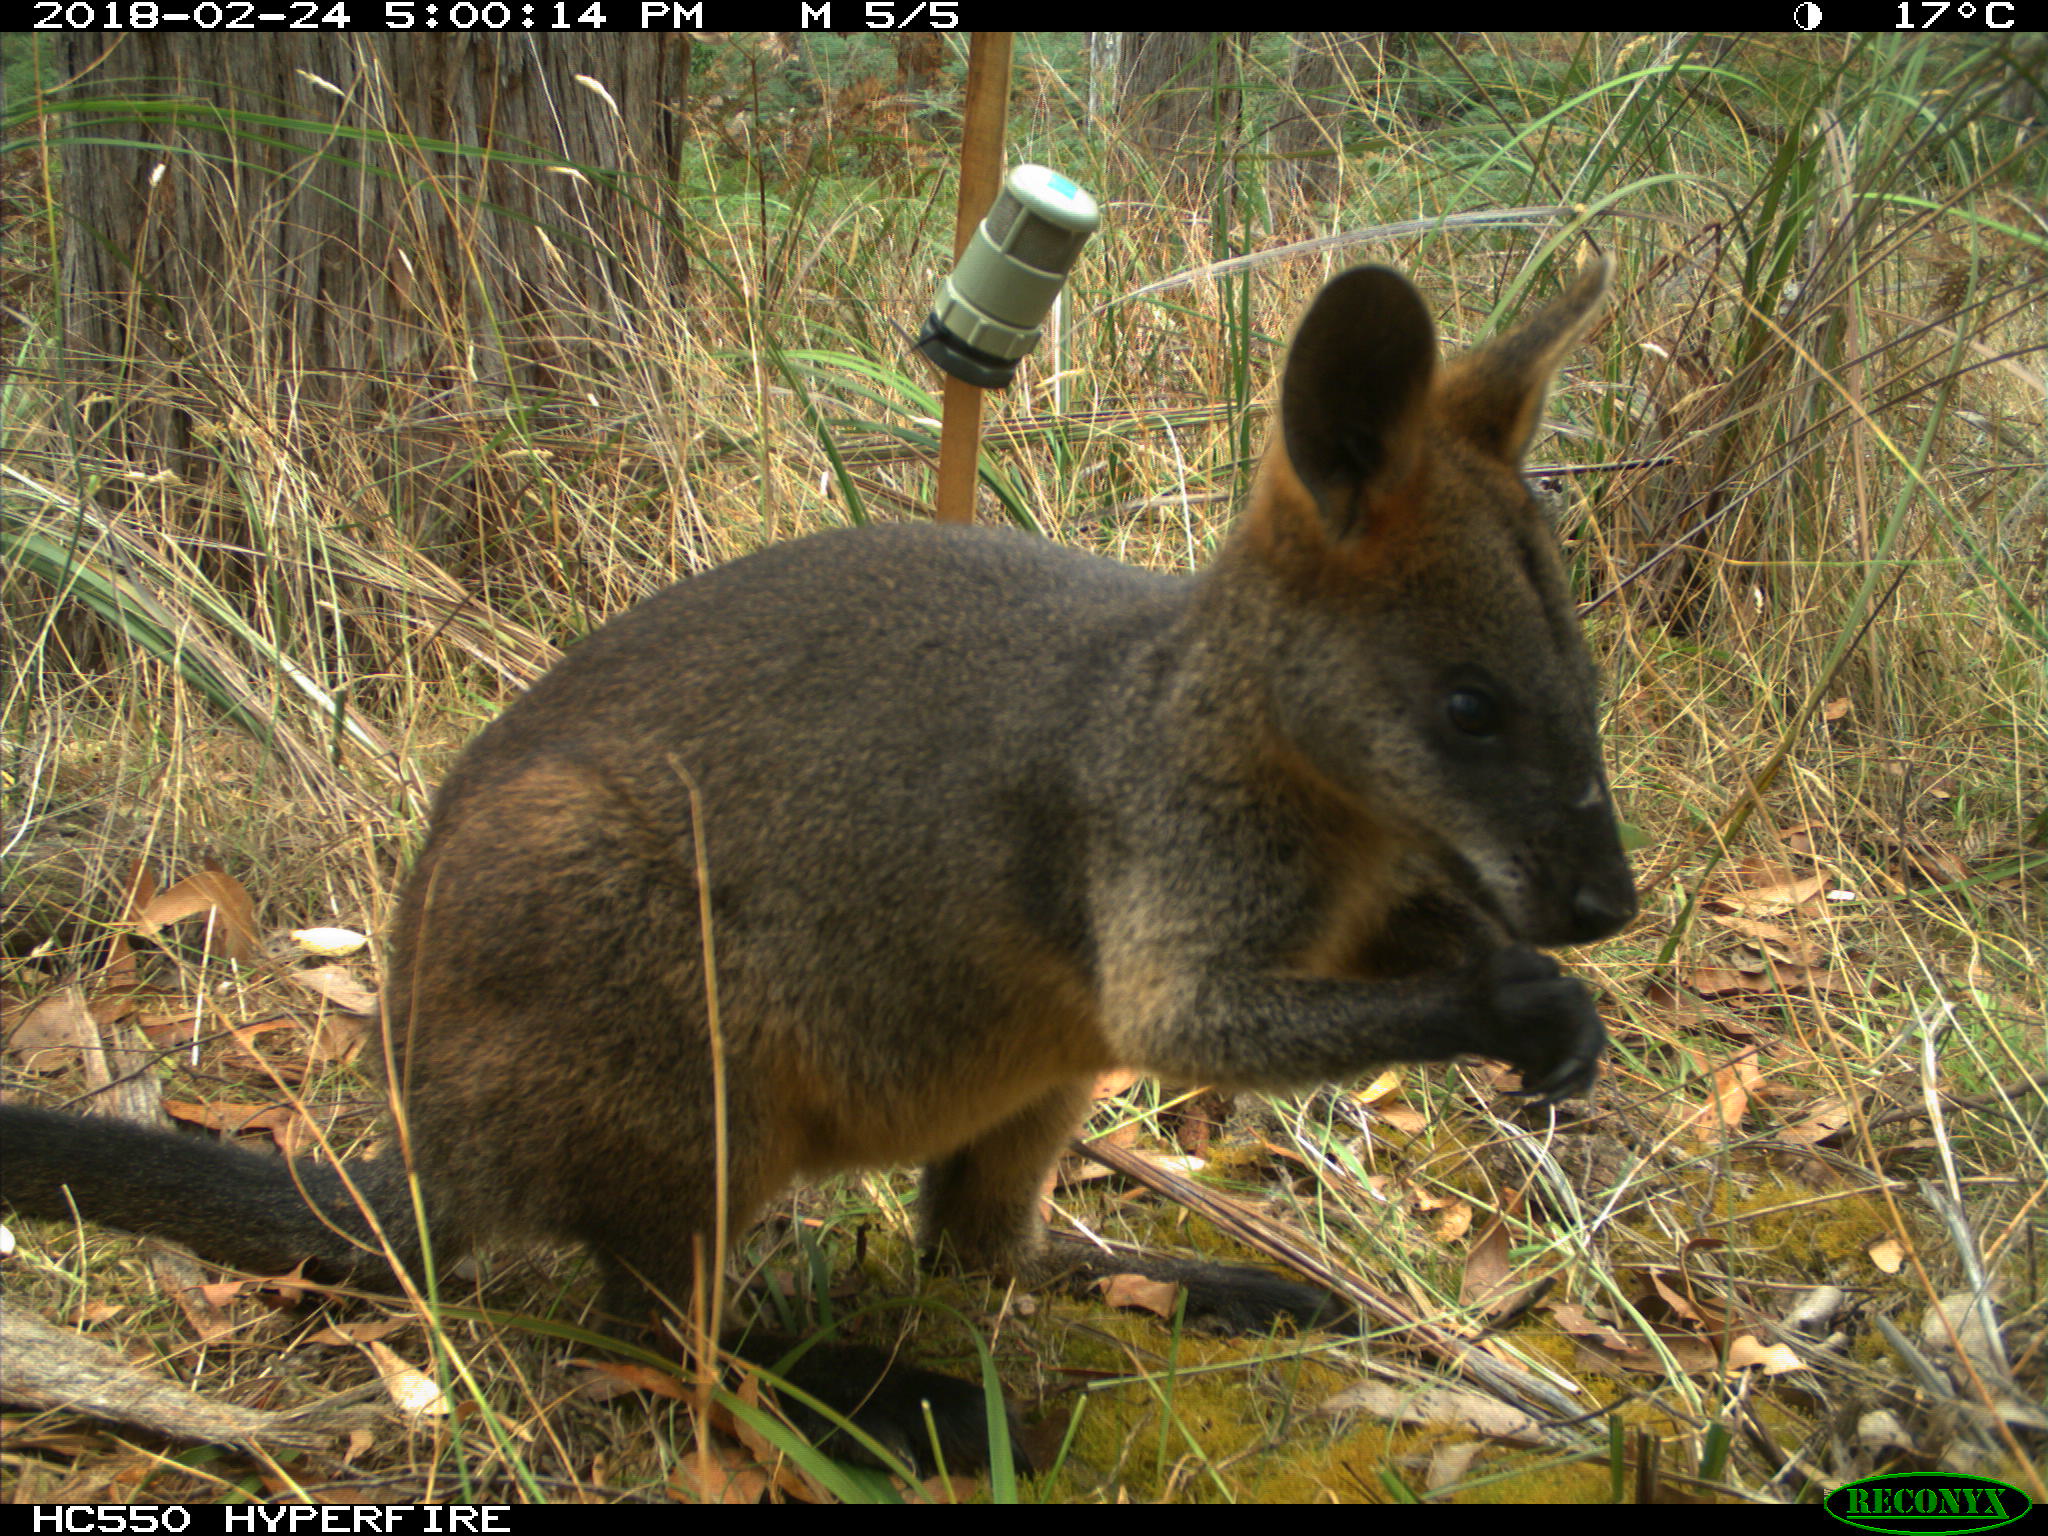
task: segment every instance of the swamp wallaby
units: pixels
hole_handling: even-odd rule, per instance
[[[923,1240],[967,1265],[1028,1276],[1044,1262],[1039,1190],[1105,1068],[1264,1090],[1342,1080],[1384,1062],[1483,1054],[1519,1067],[1525,1092],[1552,1098],[1585,1088],[1605,1040],[1589,991],[1536,950],[1616,932],[1636,906],[1597,743],[1595,681],[1552,538],[1518,471],[1554,369],[1599,306],[1604,264],[1519,329],[1442,367],[1422,299],[1393,271],[1359,268],[1331,280],[1305,315],[1285,366],[1275,436],[1240,524],[1199,574],[1158,575],[998,529],[907,525],[829,532],[769,549],[671,587],[598,629],[468,746],[441,791],[391,933],[384,1014],[404,1131],[384,1157],[337,1171],[176,1135],[12,1105],[0,1111],[0,1195],[17,1210],[165,1235],[241,1268],[280,1272],[311,1256],[360,1279],[421,1257],[403,1158],[417,1174],[437,1259],[505,1233],[575,1239],[598,1255],[612,1314],[645,1313],[645,1288],[686,1307],[722,1189],[732,1232],[742,1230],[794,1175],[921,1163]],[[950,1454],[971,1459],[983,1412],[977,1394],[947,1378],[891,1367],[877,1397],[832,1387],[849,1356],[822,1351],[806,1384],[900,1443],[921,1437],[917,1398],[933,1396]],[[713,951],[726,1116],[718,1129],[705,955]]]

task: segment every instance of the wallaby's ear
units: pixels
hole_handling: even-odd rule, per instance
[[[1422,426],[1436,366],[1437,345],[1434,327],[1422,299],[1405,278],[1386,268],[1362,267],[1340,274],[1324,287],[1300,323],[1287,358],[1281,388],[1281,438],[1294,472],[1312,499],[1330,537],[1341,540],[1366,531],[1410,487],[1422,453]]]
[[[1612,264],[1603,254],[1588,264],[1564,295],[1516,329],[1457,358],[1446,367],[1438,398],[1439,418],[1446,428],[1497,460],[1518,466],[1538,423],[1550,383],[1563,357],[1593,323],[1602,306]]]

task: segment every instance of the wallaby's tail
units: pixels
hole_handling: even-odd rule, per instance
[[[419,1242],[402,1162],[391,1156],[348,1165],[346,1182],[336,1166],[290,1160],[192,1136],[100,1118],[9,1105],[0,1107],[0,1203],[24,1215],[85,1221],[181,1242],[213,1261],[262,1274],[282,1274],[312,1258],[321,1277],[377,1286],[392,1283],[383,1242],[409,1269],[418,1256]],[[358,1196],[375,1212],[382,1242],[358,1204]]]

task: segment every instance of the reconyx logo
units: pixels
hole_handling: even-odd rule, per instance
[[[1844,1522],[1871,1531],[1891,1533],[1941,1533],[1946,1536],[1992,1529],[2022,1518],[2033,1506],[2029,1497],[2019,1489],[1995,1480],[1955,1474],[1926,1473],[1876,1476],[1849,1483],[1830,1492],[1823,1503],[1828,1512]]]

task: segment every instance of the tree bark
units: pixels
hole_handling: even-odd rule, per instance
[[[1287,92],[1272,130],[1274,187],[1312,201],[1335,201],[1340,193],[1344,125],[1357,103],[1377,99],[1385,89],[1383,78],[1390,34],[1377,32],[1298,33],[1291,38]]]
[[[1151,32],[1125,34],[1118,69],[1123,120],[1137,142],[1160,156],[1187,185],[1205,191],[1216,187],[1240,136],[1241,93],[1239,82],[1248,33]]]
[[[103,447],[126,465],[203,480],[222,426],[236,420],[275,421],[307,398],[381,434],[399,469],[420,467],[408,423],[443,416],[451,399],[486,408],[585,390],[616,373],[618,349],[633,345],[625,317],[643,285],[683,283],[688,264],[664,205],[681,146],[690,43],[688,37],[318,34],[135,33],[69,35],[58,58],[75,106],[63,116],[65,334]]]

